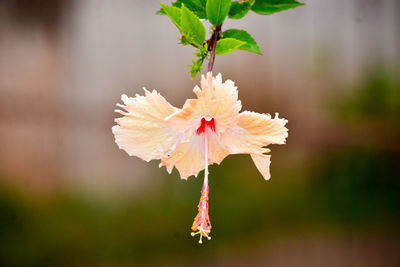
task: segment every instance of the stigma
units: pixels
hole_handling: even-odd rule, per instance
[[[205,132],[205,131],[207,127],[211,129],[211,130],[215,132],[215,119],[213,118],[208,118],[210,117],[204,118],[204,116],[201,120],[201,121],[200,125],[196,131],[196,134],[199,135]]]

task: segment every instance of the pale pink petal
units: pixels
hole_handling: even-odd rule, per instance
[[[229,150],[228,149],[225,145],[226,144],[222,143],[217,133],[208,129],[208,164],[215,164],[213,163],[220,164],[223,160],[224,158],[230,154]]]
[[[188,140],[178,145],[175,150],[169,156],[162,159],[161,165],[166,167],[168,172],[170,173],[175,166],[179,172],[182,179],[186,179],[192,175],[198,176],[197,175],[200,171],[204,169],[204,134],[199,135],[193,134]],[[221,143],[216,133],[209,129],[207,130],[208,138],[208,165],[215,163],[219,164],[229,153],[228,149]]]
[[[269,179],[269,155],[263,155],[263,153],[267,153],[271,151],[263,147],[273,144],[284,144],[288,134],[288,130],[285,126],[287,120],[278,117],[277,113],[274,119],[268,114],[263,114],[247,111],[243,111],[239,116],[238,124],[236,126],[221,134],[221,141],[229,150],[231,154],[246,153],[251,154],[252,158],[260,172],[262,173],[265,179]]]
[[[145,90],[145,96],[136,95],[133,99],[123,94],[121,98],[125,105],[118,105],[127,111],[115,110],[124,116],[115,120],[118,125],[114,126],[112,130],[115,136],[115,140],[119,147],[124,150],[130,155],[136,156],[148,161],[164,157],[181,141],[182,135],[168,126],[165,121],[165,118],[178,110],[170,104],[158,93],[154,90],[151,92]]]
[[[234,126],[234,127],[225,132],[220,134],[221,142],[223,143],[228,147],[230,154],[243,154],[241,153],[249,154],[253,153],[258,154],[265,152],[265,149],[263,148],[264,144],[260,138],[255,138],[245,129],[238,126]]]
[[[271,144],[285,144],[285,141],[288,135],[288,130],[285,126],[288,120],[278,117],[278,113],[275,114],[275,118],[271,118],[270,114],[263,114],[247,111],[243,111],[239,117],[238,126],[244,129],[251,135],[258,140],[262,141],[264,146]]]
[[[269,180],[270,178],[270,160],[271,156],[269,155],[255,154],[251,154],[251,158],[252,158],[257,168],[263,176],[265,180]]]
[[[170,173],[175,165],[178,170],[182,179],[186,179],[192,175],[197,175],[204,167],[204,150],[202,144],[202,136],[194,134],[189,140],[181,143],[177,146],[175,150],[171,152],[169,156],[162,159],[161,164],[162,166],[166,166],[168,172]]]
[[[197,99],[187,99],[182,109],[180,109],[173,113],[165,119],[169,126],[180,132],[189,132],[193,133],[199,126],[200,124],[201,118],[194,118],[193,116],[193,112],[195,108],[197,103]]]
[[[195,87],[194,91],[198,98],[197,104],[194,110],[194,118],[205,117],[210,117],[215,119],[216,132],[223,132],[232,127],[237,123],[237,121],[241,107],[241,103],[238,99],[238,91],[232,80],[226,80],[223,84],[221,74],[218,74],[214,79],[211,72],[209,72],[206,79],[203,75],[201,85],[202,85],[202,89]]]
[[[286,125],[287,120],[279,118],[277,114],[273,120],[269,114],[263,114],[246,111],[241,113],[240,112],[238,123],[236,126],[221,134],[221,140],[229,149],[231,154],[244,153],[254,154],[268,152],[262,147],[272,144],[284,144],[288,135]]]
[[[174,166],[178,169],[182,178],[186,178],[192,175],[197,175],[199,171],[204,170],[204,134],[196,136],[196,130],[200,127],[202,118],[210,119],[214,119],[216,133],[208,128],[208,164],[219,163],[229,154],[229,150],[220,140],[219,135],[236,124],[239,118],[239,112],[241,108],[241,104],[238,100],[238,92],[232,81],[227,81],[223,83],[220,73],[215,79],[210,72],[205,79],[204,75],[201,82],[202,89],[196,86],[193,90],[199,99],[188,99],[182,109],[177,111],[166,118],[166,121],[170,127],[182,133],[185,138],[186,142],[182,143],[167,157],[162,160],[162,165],[166,166],[168,171],[171,172]]]
[[[182,132],[197,129],[200,125],[201,118],[215,118],[215,123],[217,133],[223,132],[232,127],[237,123],[238,118],[241,107],[241,103],[238,99],[238,89],[230,79],[222,83],[221,73],[214,78],[210,72],[209,72],[206,79],[203,75],[201,83],[202,89],[197,86],[193,90],[199,99],[188,99],[183,108],[167,118],[171,126]]]

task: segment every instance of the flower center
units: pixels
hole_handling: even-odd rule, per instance
[[[199,135],[205,132],[206,128],[208,127],[213,131],[215,132],[215,122],[214,118],[211,118],[207,117],[207,119],[203,117],[201,120],[201,123],[199,127],[196,131],[196,134]]]

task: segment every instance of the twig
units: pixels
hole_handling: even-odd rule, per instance
[[[208,72],[212,72],[213,67],[215,59],[215,51],[217,42],[219,38],[220,32],[221,34],[221,29],[222,25],[217,25],[214,31],[212,36],[209,41],[209,50],[211,51],[210,58],[208,65]]]

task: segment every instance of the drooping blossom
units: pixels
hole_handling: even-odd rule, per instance
[[[230,79],[223,82],[220,73],[214,78],[210,71],[206,77],[202,76],[200,89],[197,85],[193,90],[198,99],[188,99],[182,109],[174,107],[154,90],[150,92],[145,89],[145,96],[128,97],[124,94],[121,98],[125,105],[116,104],[126,111],[115,110],[124,116],[115,120],[117,124],[112,129],[117,145],[131,156],[133,155],[147,161],[161,159],[160,167],[164,165],[170,174],[174,167],[178,170],[182,179],[186,179],[193,175],[197,176],[200,171],[204,169],[204,182],[198,207],[198,213],[192,225],[192,235],[200,234],[200,244],[203,236],[210,239],[209,234],[211,229],[211,225],[208,213],[208,165],[221,162],[228,154],[249,154],[260,172],[267,181],[270,177],[270,155],[265,154],[271,151],[265,147],[271,144],[284,144],[288,134],[288,130],[285,126],[287,120],[278,117],[278,112],[273,119],[269,114],[263,114],[247,111],[240,112],[242,103],[238,100],[238,89]]]

